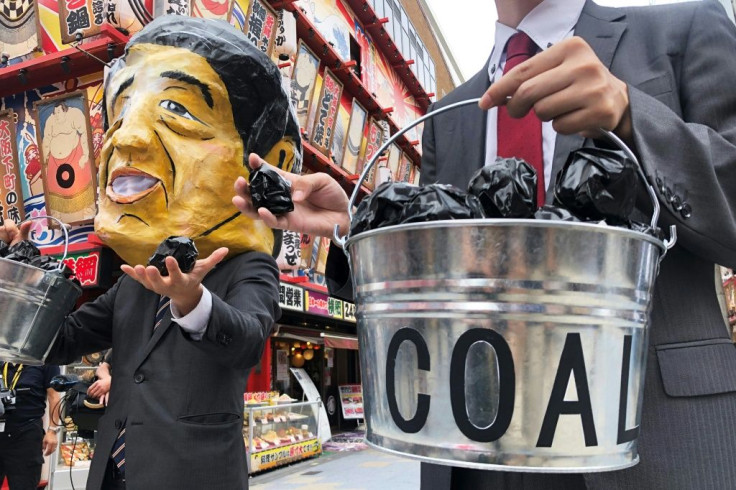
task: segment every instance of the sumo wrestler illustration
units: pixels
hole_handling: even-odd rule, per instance
[[[159,243],[170,235],[185,236],[194,239],[202,257],[222,246],[228,246],[231,256],[249,250],[273,253],[279,244],[279,237],[261,222],[241,215],[230,201],[233,183],[238,176],[248,177],[247,156],[251,151],[265,156],[268,162],[287,171],[299,172],[301,164],[301,145],[296,121],[281,85],[277,67],[230,26],[216,21],[170,16],[155,20],[156,29],[147,28],[132,38],[123,57],[110,69],[105,86],[105,120],[108,127],[99,170],[99,212],[95,221],[96,233],[129,264],[144,264]]]

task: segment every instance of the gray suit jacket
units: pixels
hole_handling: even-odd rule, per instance
[[[650,342],[639,448],[641,463],[624,471],[584,475],[588,489],[736,489],[736,351],[720,313],[714,290],[713,265],[736,266],[736,33],[721,6],[713,1],[639,8],[615,9],[601,7],[588,0],[574,32],[586,40],[613,74],[628,84],[636,150],[662,205],[661,225],[677,225],[678,243],[664,260],[655,288],[651,318]],[[425,125],[423,140],[422,183],[441,182],[465,188],[472,174],[484,164],[486,114],[472,105],[431,118]],[[551,488],[555,478],[453,469],[452,479],[454,488]],[[489,85],[486,68],[433,106],[437,107],[482,95]],[[557,136],[552,177],[558,173],[568,153],[584,144],[580,136]],[[640,198],[639,211],[649,216],[651,204]],[[443,481],[438,472],[432,481]]]
[[[250,368],[258,363],[274,321],[280,314],[278,303],[278,273],[274,259],[265,254],[253,252],[239,255],[217,266],[203,281],[212,294],[212,312],[203,339],[195,341],[172,321],[169,311],[155,333],[152,329],[159,296],[125,275],[108,292],[91,303],[85,304],[68,318],[47,362],[64,365],[84,354],[114,347],[115,363],[109,405],[99,424],[97,447],[87,484],[87,490],[99,490],[113,443],[122,425],[126,425],[126,486],[133,490],[161,489],[228,490],[249,488],[246,457],[242,433],[243,397]]]

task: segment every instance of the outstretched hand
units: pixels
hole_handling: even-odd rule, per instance
[[[220,262],[224,259],[228,252],[227,248],[223,247],[216,250],[206,259],[197,260],[192,271],[185,273],[181,271],[176,260],[172,257],[166,257],[165,262],[169,276],[162,276],[156,267],[139,265],[134,266],[122,265],[121,270],[144,286],[160,295],[169,297],[175,307],[183,317],[194,309],[201,299],[203,288],[201,283],[205,276]]]
[[[573,37],[560,42],[517,66],[505,74],[486,91],[478,105],[485,110],[505,104],[510,116],[519,118],[524,117],[532,108],[542,121],[551,121],[555,132],[562,134],[582,133],[584,137],[600,138],[599,128],[613,131],[626,142],[630,144],[632,137],[632,128],[627,85],[613,75],[599,59],[591,47],[581,37]]]
[[[248,181],[240,176],[235,183],[235,195],[232,200],[233,204],[245,215],[255,219],[261,219],[268,227],[332,238],[334,227],[337,223],[341,235],[347,234],[349,227],[349,218],[347,212],[349,198],[336,180],[324,173],[317,173],[302,176],[274,169],[291,184],[294,211],[281,216],[276,216],[263,207],[257,210],[253,207]],[[255,171],[268,163],[252,152],[249,156],[249,165]]]
[[[28,240],[30,235],[31,222],[24,222],[19,227],[11,220],[5,220],[5,223],[0,228],[0,240],[1,240],[9,245],[14,245],[19,242],[24,240]]]

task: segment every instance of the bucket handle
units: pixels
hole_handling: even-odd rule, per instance
[[[64,267],[64,261],[67,257],[68,253],[69,238],[67,229],[67,225],[57,218],[50,216],[36,216],[34,217],[28,217],[19,223],[21,224],[29,221],[40,220],[52,220],[57,222],[60,226],[63,231],[64,235],[64,250],[62,258],[59,262],[59,266],[57,268],[58,271],[62,271]]]
[[[406,132],[419,124],[435,116],[462,106],[476,104],[480,101],[479,97],[454,103],[435,110],[424,115],[396,133],[384,143],[365,166],[353,190],[348,206],[349,221],[352,225],[353,217],[353,209],[360,187],[379,158],[388,147]],[[646,176],[638,159],[628,146],[617,136],[611,132],[601,128],[601,133],[610,141],[621,149],[636,165],[637,171],[640,177],[645,184],[653,206],[653,211],[650,224],[652,228],[656,229],[660,213],[660,206],[653,188]],[[677,239],[676,226],[670,225],[670,238],[664,241],[665,249],[660,257],[660,261],[669,249],[673,247]],[[335,225],[333,238],[344,250],[347,239],[339,234],[339,225]]]

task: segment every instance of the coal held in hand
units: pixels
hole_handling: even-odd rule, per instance
[[[198,256],[198,251],[193,241],[187,237],[179,237],[173,236],[164,240],[149,259],[148,265],[154,266],[158,269],[162,276],[167,276],[168,272],[165,262],[166,257],[171,256],[175,258],[179,267],[182,272],[187,273],[193,269]]]
[[[285,214],[294,210],[294,206],[291,196],[291,184],[272,168],[265,165],[259,169],[252,173],[249,180],[251,197],[254,208],[257,209],[264,207],[276,216]]]
[[[355,214],[351,227],[351,234],[356,234],[373,229],[400,224],[405,206],[421,191],[419,187],[406,183],[395,183],[388,181],[378,186],[371,195],[362,200]]]
[[[535,169],[522,159],[498,157],[494,164],[483,167],[471,178],[467,191],[478,198],[486,218],[515,218],[520,219],[532,217],[537,208],[537,177]]]
[[[582,220],[605,220],[611,225],[625,224],[633,210],[638,187],[638,177],[635,163],[626,157],[622,151],[598,148],[582,148],[571,153],[557,178],[555,186],[555,203],[567,209]]]

